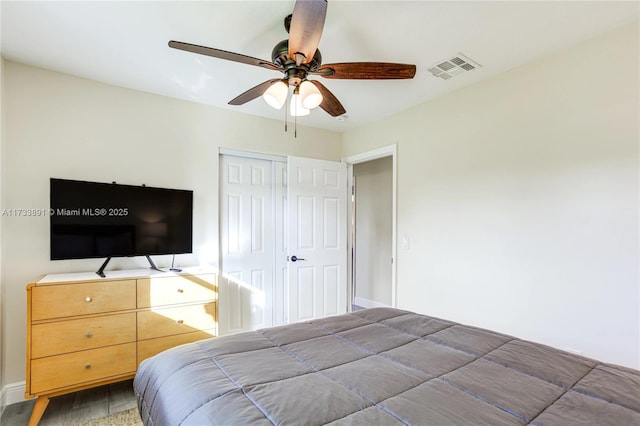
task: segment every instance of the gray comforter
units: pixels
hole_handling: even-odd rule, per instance
[[[393,425],[397,424],[432,425],[515,425],[520,424],[553,425],[640,425],[640,371],[606,364],[505,335],[400,310],[377,308],[312,321],[201,341],[171,349],[143,362],[140,366],[134,382],[140,413],[145,425],[251,425],[272,424],[295,425],[328,424]]]

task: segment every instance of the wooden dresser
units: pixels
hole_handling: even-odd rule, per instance
[[[100,278],[94,273],[48,275],[27,286],[27,371],[25,396],[29,398],[38,397],[29,424],[37,425],[51,397],[132,378],[141,361],[171,347],[217,335],[217,274],[196,268],[179,273],[163,273],[150,270],[109,272],[107,278]]]

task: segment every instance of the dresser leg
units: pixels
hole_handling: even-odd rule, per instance
[[[33,408],[31,416],[29,421],[28,426],[37,426],[49,403],[49,398],[45,396],[39,396]]]

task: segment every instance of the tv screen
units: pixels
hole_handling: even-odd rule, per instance
[[[179,254],[192,253],[192,227],[193,191],[69,180],[50,178],[50,260],[115,257],[146,255]]]

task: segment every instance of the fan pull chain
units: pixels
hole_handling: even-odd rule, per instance
[[[285,118],[284,122],[285,124],[285,132],[289,131],[288,130],[288,106],[286,100],[285,101],[285,109],[284,107]]]
[[[297,138],[297,126],[298,106],[298,102],[292,102],[293,104],[294,125],[294,138]],[[292,97],[292,101],[294,99],[297,93],[296,91],[298,91],[298,97],[299,95],[299,85],[296,85],[296,86],[293,91]]]

